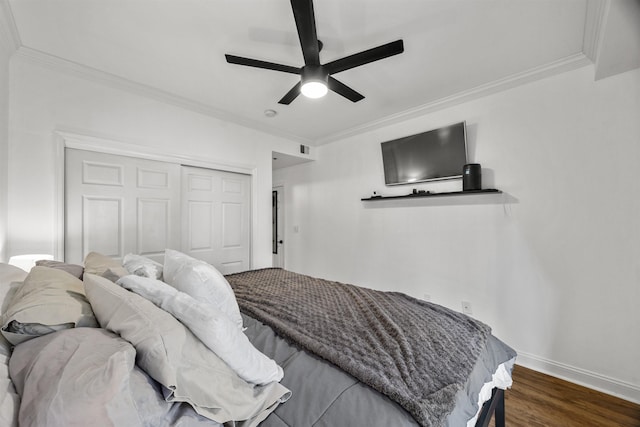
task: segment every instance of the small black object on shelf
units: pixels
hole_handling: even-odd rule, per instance
[[[463,191],[477,190],[481,190],[482,186],[481,171],[481,165],[477,163],[472,163],[463,165],[462,179],[463,187]]]

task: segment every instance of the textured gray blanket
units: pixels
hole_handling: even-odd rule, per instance
[[[353,376],[399,403],[423,426],[440,426],[453,408],[456,392],[463,387],[490,333],[490,328],[484,324],[457,312],[398,293],[377,291],[351,285],[314,278],[279,269],[262,269],[226,276],[234,291],[241,310],[273,328],[277,333],[301,347],[333,363]]]

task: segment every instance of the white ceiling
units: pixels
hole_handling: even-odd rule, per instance
[[[91,74],[107,75],[114,81],[126,82],[209,114],[312,145],[316,145],[400,119],[432,108],[589,63],[585,52],[589,28],[587,0],[318,0],[314,2],[318,37],[325,44],[319,58],[324,63],[398,39],[404,39],[405,53],[337,74],[336,78],[364,95],[364,100],[354,104],[332,92],[322,99],[312,100],[300,96],[287,107],[276,102],[297,82],[296,75],[228,64],[223,55],[227,53],[300,67],[303,62],[290,2],[282,0],[9,0],[9,12],[12,17],[20,52],[73,66]],[[268,108],[279,113],[270,119],[263,114]]]

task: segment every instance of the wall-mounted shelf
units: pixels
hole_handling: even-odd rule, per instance
[[[457,196],[469,195],[488,194],[498,194],[503,192],[501,190],[493,189],[484,189],[480,190],[473,190],[450,192],[441,192],[437,193],[429,192],[425,192],[411,193],[406,195],[390,196],[375,196],[367,198],[362,198],[361,201],[372,201],[383,200],[402,199],[417,198],[434,197]]]

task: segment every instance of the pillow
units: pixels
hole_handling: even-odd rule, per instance
[[[0,288],[7,286],[12,282],[24,280],[28,273],[22,269],[18,267],[8,264],[4,263],[0,263]]]
[[[102,327],[118,334],[134,346],[137,354],[136,363],[153,378],[165,387],[166,401],[188,402],[200,415],[221,423],[232,421],[249,420],[248,425],[256,425],[276,408],[278,404],[288,399],[290,392],[277,382],[261,386],[254,386],[242,380],[217,356],[206,347],[183,325],[172,316],[140,296],[126,290],[104,278],[91,274],[85,274],[85,285],[88,298]]]
[[[135,402],[131,381],[135,367],[135,350],[129,343],[104,329],[94,328],[77,328],[35,339],[16,347],[9,366],[11,377],[22,398],[19,413],[19,426],[24,427],[55,426],[144,426]]]
[[[0,263],[0,313],[4,312],[6,307],[10,301],[11,297],[15,291],[15,287],[14,282],[22,282],[27,277],[28,273],[19,267],[4,263]]]
[[[277,364],[254,347],[243,332],[235,326],[229,317],[216,308],[196,300],[188,295],[158,280],[131,275],[121,279],[116,283],[138,294],[171,314],[184,325],[210,349],[232,368],[241,378],[248,382],[256,384],[264,384],[283,379],[283,370]]]
[[[20,398],[9,376],[9,359],[11,356],[11,343],[4,338],[4,336],[0,335],[0,390],[3,390],[0,394],[0,426],[18,426],[18,411],[20,408]],[[4,313],[4,308],[10,303],[12,294],[15,292],[16,287],[11,285],[15,282],[22,282],[28,273],[22,269],[10,264],[0,263],[0,313]]]
[[[91,307],[86,298],[82,281],[64,271],[41,266],[37,266],[32,268],[25,280],[16,290],[6,311],[2,316],[2,327],[1,331],[5,338],[14,345],[58,329],[77,326],[97,327],[97,323],[92,311]]]
[[[67,272],[75,277],[81,279],[84,271],[84,267],[80,265],[72,264],[68,264],[60,261],[48,260],[39,260],[34,264],[37,266],[42,266],[51,268],[60,269]]]
[[[0,426],[17,426],[20,403],[20,398],[16,391],[13,383],[10,378],[8,365],[11,354],[11,344],[0,334],[0,391]],[[11,296],[16,289],[12,282],[20,282],[24,280],[28,273],[22,269],[15,266],[4,263],[0,263],[0,313],[4,312],[4,308],[11,301]]]
[[[9,362],[11,355],[11,344],[0,334],[0,390],[3,390],[0,393],[0,426],[18,426],[18,413],[20,405],[20,397],[16,391],[13,383],[10,377],[9,370]]]
[[[129,273],[134,275],[156,279],[162,279],[163,273],[163,265],[153,260],[140,255],[132,254],[126,254],[123,260],[123,265]]]
[[[238,328],[242,329],[242,318],[232,288],[222,274],[210,264],[174,250],[165,249],[164,280],[168,284],[198,300],[216,307],[228,316]]]
[[[105,277],[114,282],[120,278],[130,273],[119,263],[111,258],[96,252],[91,252],[85,257],[84,264],[84,273],[95,274]]]

